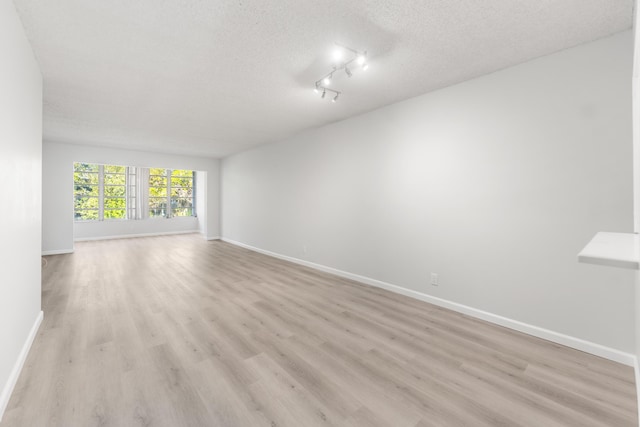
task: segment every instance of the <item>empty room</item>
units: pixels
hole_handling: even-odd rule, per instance
[[[102,1],[0,0],[0,178],[3,204],[0,219],[0,427],[176,426],[270,427],[639,426],[640,286],[640,47],[635,0],[339,1],[314,2],[302,0]]]

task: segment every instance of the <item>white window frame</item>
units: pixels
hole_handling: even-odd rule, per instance
[[[74,203],[74,222],[114,221],[149,219],[167,218],[165,219],[197,217],[196,205],[197,203],[196,174],[196,170],[191,170],[192,193],[191,197],[192,207],[192,214],[189,216],[174,216],[171,201],[171,193],[172,187],[171,183],[172,173],[175,169],[153,168],[147,168],[124,166],[125,170],[125,214],[125,218],[104,218],[105,208],[105,201],[108,197],[105,196],[105,165],[86,162],[74,162],[74,173],[76,163],[84,163],[98,166],[98,172],[89,172],[98,174],[98,219],[75,219],[76,208]],[[150,198],[149,191],[150,169],[163,169],[166,174],[166,207],[165,216],[159,216],[151,217],[149,204]],[[123,165],[109,165],[107,166],[121,166]]]

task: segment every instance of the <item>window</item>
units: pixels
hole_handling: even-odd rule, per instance
[[[103,206],[103,217],[106,219],[125,219],[127,216],[126,189],[126,167],[122,166],[104,165],[103,191],[104,195]]]
[[[149,173],[149,192],[148,196],[149,204],[149,217],[166,217],[169,215],[168,210],[168,188],[167,169],[150,168]]]
[[[82,163],[74,163],[74,188],[75,204],[74,216],[76,220],[94,220],[135,218],[135,204],[128,207],[127,178],[128,168],[124,166],[110,165],[101,165]]]
[[[194,172],[189,170],[171,170],[170,190],[171,200],[170,199],[171,215],[174,216],[194,216],[194,197],[193,193],[194,185]]]
[[[75,210],[74,212],[76,220],[96,220],[100,218],[100,188],[99,184],[100,180],[98,165],[82,163],[74,163],[74,202]]]
[[[113,165],[102,165],[83,163],[74,163],[74,193],[75,201],[74,218],[79,221],[100,220],[110,220],[183,217],[196,216],[195,207],[195,172],[190,170],[174,170],[158,168],[141,168]]]

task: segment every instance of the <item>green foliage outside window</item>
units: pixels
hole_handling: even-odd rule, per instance
[[[149,217],[166,217],[168,213],[167,212],[167,170],[159,168],[151,168],[149,171]]]
[[[83,163],[74,163],[74,215],[76,220],[100,220],[101,209],[103,219],[126,219],[126,167],[114,165],[102,165]],[[104,193],[100,194],[100,176],[103,176],[102,188]]]
[[[74,163],[74,211],[76,220],[97,220],[99,216],[99,169],[98,165],[82,163]]]
[[[159,168],[150,168],[148,184],[144,184],[141,189],[137,189],[138,168],[115,165],[101,165],[85,163],[74,163],[74,215],[76,220],[126,219],[129,211],[129,218],[136,218],[136,203],[137,197],[143,197],[143,201],[148,203],[148,217],[167,217],[194,216],[195,212],[194,199],[194,172],[190,170],[170,170]],[[145,198],[144,192],[140,193],[144,189],[148,190]]]
[[[126,218],[126,167],[113,165],[104,165],[104,219],[122,219]]]
[[[193,171],[187,170],[173,170],[171,174],[171,211],[173,216],[193,216],[193,180],[194,178]]]

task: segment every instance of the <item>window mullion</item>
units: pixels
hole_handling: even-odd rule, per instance
[[[104,165],[99,165],[98,177],[99,181],[99,194],[98,213],[98,217],[99,221],[104,221]]]
[[[167,176],[167,218],[171,218],[172,217],[171,196],[171,182],[172,170],[168,169],[166,170]]]

